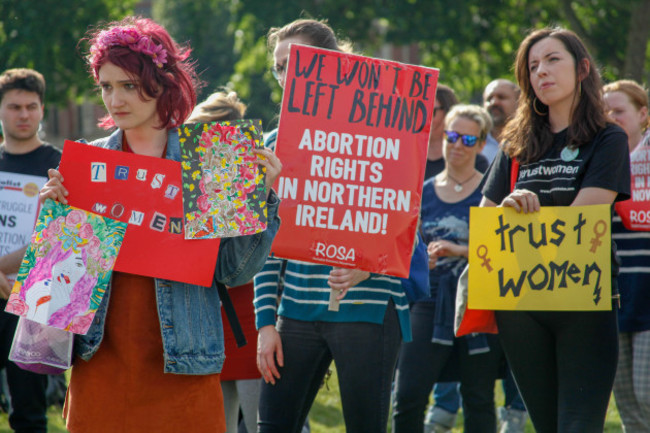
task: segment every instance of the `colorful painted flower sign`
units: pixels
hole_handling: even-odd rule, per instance
[[[7,312],[23,316],[33,321],[80,334],[85,334],[90,326],[108,285],[115,260],[121,247],[127,224],[53,201],[48,199],[41,209],[31,241],[24,258],[6,308]]]
[[[179,128],[181,151],[185,239],[201,239],[251,235],[265,230],[267,221],[266,194],[264,183],[264,173],[255,162],[257,158],[251,149],[263,146],[262,137],[261,120],[239,120],[222,122],[187,124]]]

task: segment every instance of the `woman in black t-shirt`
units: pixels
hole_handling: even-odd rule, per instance
[[[593,61],[581,40],[573,32],[558,28],[547,28],[531,32],[519,47],[515,64],[515,72],[522,92],[516,114],[506,127],[503,146],[486,176],[481,206],[507,206],[524,213],[538,211],[541,206],[576,206],[612,203],[629,197],[630,179],[626,134],[618,127],[608,123],[601,95],[601,81]],[[617,363],[617,333],[616,310],[595,312],[537,311],[497,311],[496,316],[501,341],[518,386],[537,432],[602,432]],[[514,191],[510,192],[510,172],[513,158],[519,162],[520,168]],[[612,270],[612,292],[616,291],[615,265]]]

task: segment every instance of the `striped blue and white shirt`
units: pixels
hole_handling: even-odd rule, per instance
[[[411,341],[411,332],[408,301],[399,278],[383,275],[372,274],[372,277],[349,289],[346,295],[340,302],[339,311],[328,311],[329,299],[331,290],[327,282],[331,266],[289,260],[286,269],[284,287],[278,309],[278,283],[283,260],[269,258],[264,267],[255,277],[255,297],[254,301],[257,329],[269,325],[275,325],[277,315],[297,320],[333,322],[366,322],[379,324],[383,323],[385,313],[389,300],[394,301],[404,341]]]
[[[650,232],[632,231],[627,230],[623,225],[620,217],[616,213],[613,218],[612,231],[612,238],[616,244],[617,254],[621,262],[618,278],[619,291],[621,298],[621,307],[618,314],[619,322],[619,328],[621,332],[638,332],[650,330]]]

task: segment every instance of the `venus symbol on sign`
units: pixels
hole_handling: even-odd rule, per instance
[[[594,231],[595,237],[591,241],[592,247],[590,248],[590,252],[595,253],[597,249],[602,243],[600,239],[605,233],[607,229],[607,223],[603,220],[599,220],[594,226],[593,233]],[[601,228],[599,231],[599,227]]]
[[[482,267],[486,267],[488,272],[491,272],[493,269],[491,265],[490,266],[491,259],[487,258],[488,250],[487,246],[485,245],[480,245],[477,249],[477,256],[481,259],[483,259],[483,262],[481,264]]]

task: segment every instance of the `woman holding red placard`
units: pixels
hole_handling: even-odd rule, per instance
[[[115,271],[88,334],[76,336],[74,361],[64,412],[69,432],[217,432],[225,431],[223,405],[219,373],[224,360],[223,330],[220,313],[220,302],[216,287],[204,287]],[[179,136],[176,129],[191,112],[196,100],[196,76],[189,58],[190,50],[175,43],[165,29],[151,20],[130,17],[91,31],[89,35],[90,51],[88,58],[91,73],[99,86],[108,114],[100,125],[118,128],[108,137],[95,141],[90,145],[159,158],[180,160]],[[217,280],[231,286],[246,283],[262,267],[279,224],[277,209],[279,201],[270,188],[282,167],[273,153],[267,150],[257,150],[259,164],[266,168],[268,215],[268,230],[255,235],[222,239],[214,275]],[[61,173],[50,169],[50,179],[41,191],[40,200],[51,198],[66,204],[67,193]],[[147,254],[147,248],[161,248],[157,245],[142,245],[142,254]]]
[[[608,122],[602,98],[601,80],[594,62],[580,38],[573,32],[560,28],[546,28],[532,31],[520,45],[515,62],[515,71],[521,93],[516,114],[506,127],[503,144],[486,176],[482,206],[505,206],[524,213],[539,211],[540,206],[577,206],[612,203],[629,197],[630,187],[629,158],[625,133],[621,128]],[[571,432],[602,432],[616,369],[618,345],[616,310],[605,311],[496,311],[496,318],[503,349],[536,431],[540,433]],[[520,166],[514,192],[510,186],[511,163],[516,159]],[[612,261],[612,292],[616,293],[617,264]]]
[[[400,279],[359,270],[286,260],[286,273],[282,271],[282,260],[269,259],[263,270],[255,278],[256,324],[258,328],[258,366],[265,382],[262,386],[259,408],[258,432],[299,433],[333,359],[336,364],[347,433],[371,432],[381,433],[386,431],[392,378],[401,339],[410,340],[408,304]],[[342,50],[332,29],[324,22],[313,20],[297,20],[283,27],[270,29],[268,42],[274,57],[273,74],[284,87],[290,44],[297,43],[335,50]],[[279,284],[284,275],[284,286],[278,310],[277,301]]]
[[[612,225],[612,236],[617,246],[617,253],[621,261],[621,272],[618,277],[621,306],[618,317],[619,331],[619,357],[614,390],[617,405],[625,431],[630,432],[650,432],[650,377],[647,373],[650,366],[650,279],[650,234],[646,232],[631,231],[625,228],[620,216],[615,214]],[[650,137],[648,111],[648,92],[639,84],[631,80],[620,80],[606,85],[603,90],[605,102],[611,118],[627,132],[631,160],[635,161],[635,154],[644,162],[649,148]],[[646,175],[641,179],[645,182]]]

